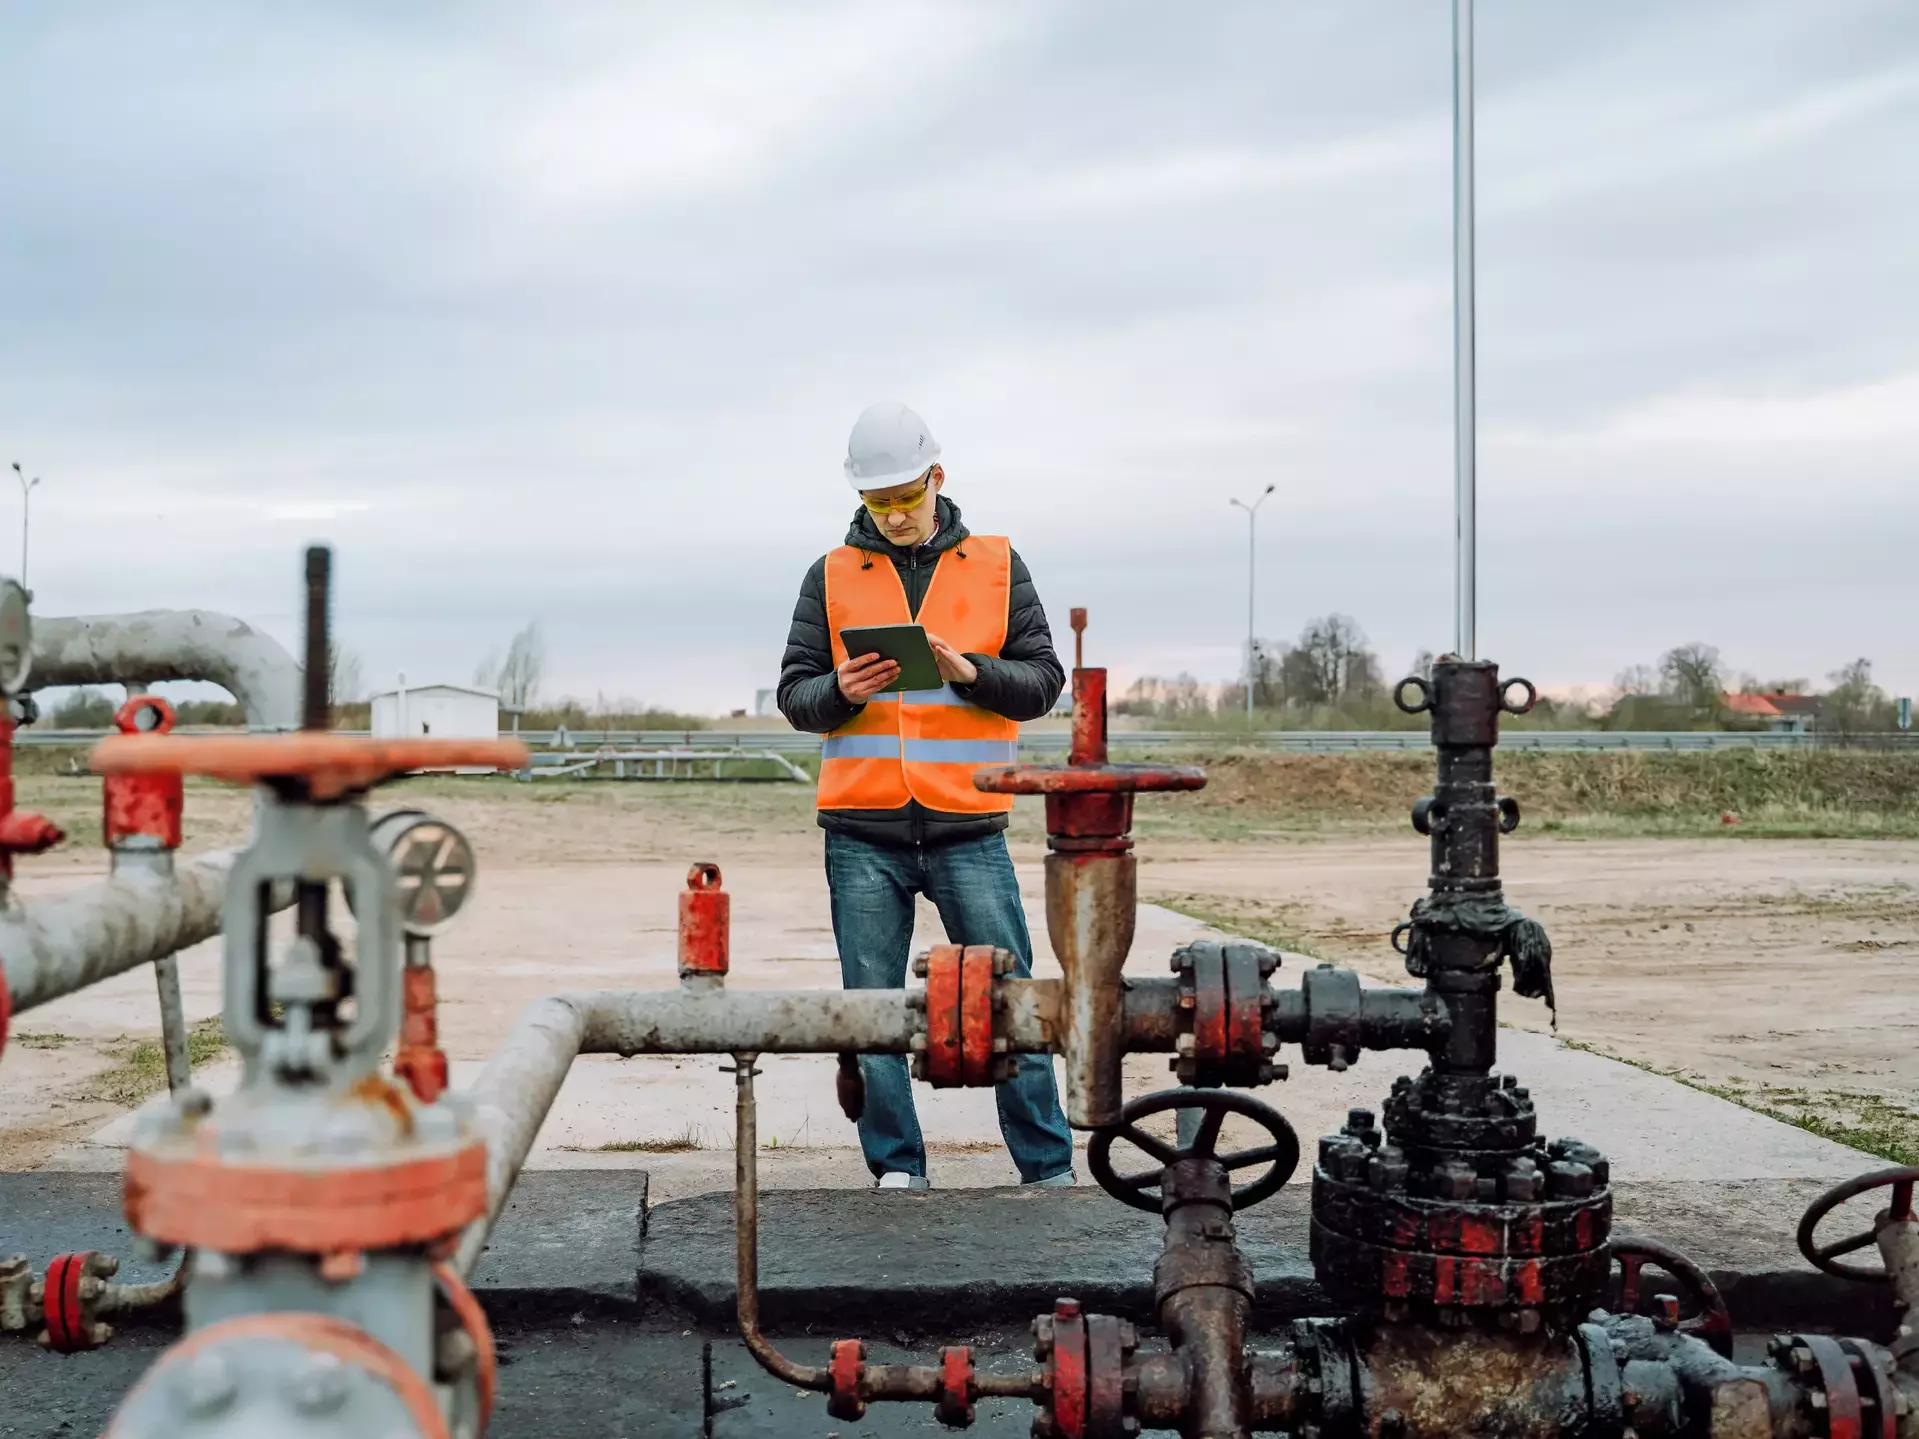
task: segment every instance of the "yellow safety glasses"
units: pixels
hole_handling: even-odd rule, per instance
[[[866,493],[861,492],[861,502],[868,511],[877,516],[889,513],[904,513],[915,509],[924,501],[931,483],[931,469],[911,491],[884,499],[877,499]]]

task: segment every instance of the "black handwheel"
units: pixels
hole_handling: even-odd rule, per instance
[[[1270,1166],[1256,1181],[1232,1190],[1233,1209],[1249,1208],[1276,1193],[1293,1173],[1299,1160],[1299,1143],[1293,1128],[1277,1110],[1248,1094],[1226,1090],[1199,1091],[1182,1089],[1154,1093],[1126,1104],[1116,1125],[1097,1130],[1088,1148],[1088,1170],[1106,1192],[1127,1205],[1154,1213],[1162,1211],[1158,1191],[1166,1167],[1185,1159],[1214,1159],[1229,1173],[1261,1165]],[[1203,1110],[1203,1118],[1192,1145],[1186,1149],[1140,1130],[1139,1121],[1154,1114],[1182,1110]],[[1253,1120],[1269,1133],[1273,1142],[1222,1154],[1216,1151],[1223,1124],[1229,1113]],[[1158,1163],[1154,1169],[1127,1174],[1117,1174],[1110,1157],[1113,1143],[1121,1138]]]
[[[1672,1276],[1689,1293],[1697,1312],[1684,1320],[1673,1314],[1666,1316],[1678,1332],[1700,1339],[1724,1357],[1732,1357],[1733,1327],[1730,1312],[1720,1292],[1703,1270],[1682,1252],[1648,1239],[1613,1238],[1608,1245],[1616,1271],[1608,1303],[1613,1313],[1632,1314],[1640,1312],[1642,1271],[1648,1263]]]
[[[1919,1182],[1919,1167],[1904,1166],[1863,1174],[1832,1187],[1809,1207],[1800,1223],[1796,1237],[1803,1256],[1822,1271],[1842,1278],[1881,1283],[1889,1279],[1883,1266],[1841,1263],[1838,1257],[1874,1246],[1880,1226],[1888,1221],[1912,1219],[1914,1185]],[[1816,1227],[1828,1214],[1855,1197],[1885,1186],[1893,1190],[1888,1210],[1876,1220],[1873,1227],[1831,1244],[1820,1245],[1815,1242]]]

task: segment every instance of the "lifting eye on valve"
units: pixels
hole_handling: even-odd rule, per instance
[[[1233,1209],[1246,1209],[1274,1195],[1296,1169],[1300,1153],[1297,1135],[1281,1113],[1259,1100],[1240,1092],[1173,1090],[1145,1096],[1125,1105],[1119,1124],[1096,1131],[1087,1151],[1088,1170],[1106,1192],[1127,1205],[1153,1213],[1163,1212],[1169,1174],[1184,1161],[1211,1161],[1230,1173],[1263,1165],[1268,1169],[1256,1181],[1232,1190]],[[1155,1114],[1199,1110],[1202,1116],[1192,1144],[1186,1148],[1140,1129],[1139,1121]],[[1271,1142],[1221,1154],[1218,1147],[1224,1123],[1230,1114],[1249,1119],[1266,1131]],[[1111,1152],[1114,1141],[1122,1139],[1148,1156],[1160,1167],[1121,1175],[1114,1167]]]

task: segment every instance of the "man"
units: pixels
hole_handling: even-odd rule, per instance
[[[777,686],[780,709],[795,728],[825,734],[817,799],[836,940],[847,988],[898,988],[905,980],[917,893],[934,902],[950,943],[991,945],[1013,952],[1020,977],[1030,975],[1031,942],[1004,836],[1012,796],[980,793],[970,783],[974,770],[1015,758],[1018,724],[1049,712],[1065,678],[1028,570],[1004,537],[972,535],[942,491],[941,451],[918,415],[901,404],[885,402],[868,407],[852,430],[843,472],[861,500],[842,547],[818,560],[805,575]],[[1024,1184],[1072,1185],[1072,1149],[1048,1058],[1022,1054],[1014,1077],[996,1087],[1001,1132]],[[866,1096],[859,1137],[879,1188],[928,1188],[924,1145],[903,1056],[862,1057]],[[883,693],[900,672],[894,660],[847,653],[840,634],[849,627],[913,623],[923,625],[945,684],[937,690]]]

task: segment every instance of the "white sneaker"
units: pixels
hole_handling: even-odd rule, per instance
[[[1033,1181],[1023,1181],[1021,1187],[1073,1187],[1077,1184],[1074,1172],[1070,1169],[1057,1175]]]
[[[930,1188],[930,1182],[926,1177],[910,1175],[904,1172],[892,1171],[884,1174],[879,1178],[875,1187],[881,1190],[926,1190]]]

